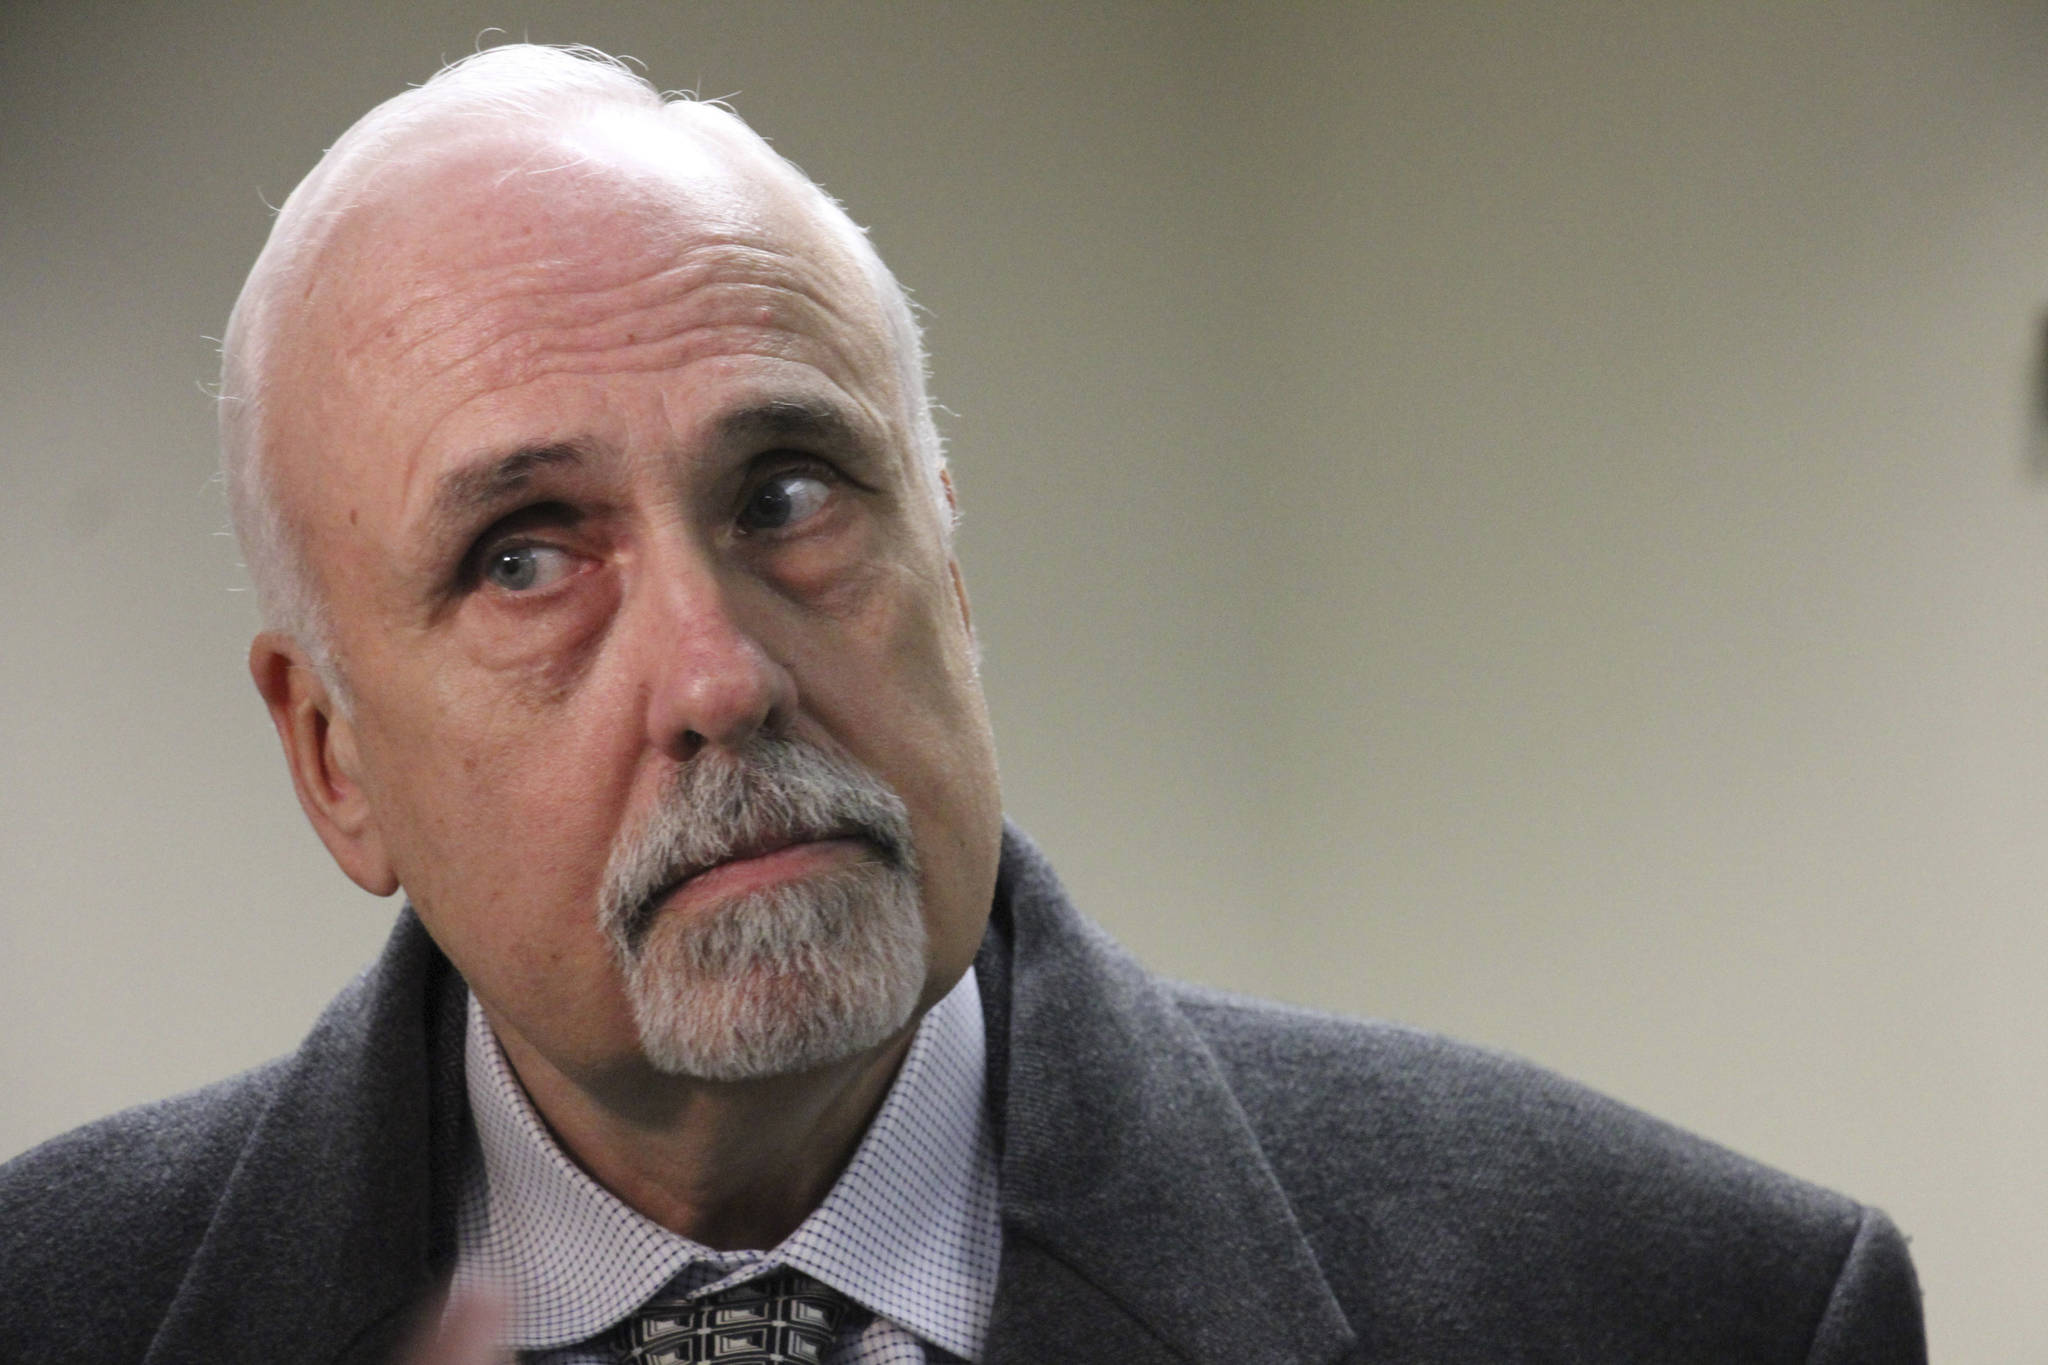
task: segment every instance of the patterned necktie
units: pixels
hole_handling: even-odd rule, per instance
[[[691,1301],[652,1299],[628,1322],[628,1363],[637,1365],[818,1365],[846,1314],[848,1302],[839,1292],[800,1272],[786,1269],[708,1297]]]

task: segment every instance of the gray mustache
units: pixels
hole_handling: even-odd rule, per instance
[[[784,737],[759,736],[738,752],[705,750],[678,770],[645,820],[620,841],[609,859],[600,899],[600,924],[627,958],[635,956],[661,900],[680,883],[715,864],[791,842],[854,836],[871,844],[885,864],[901,872],[916,872],[907,807],[889,787],[861,765],[806,742]]]

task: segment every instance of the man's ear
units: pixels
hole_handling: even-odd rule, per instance
[[[354,732],[296,639],[266,630],[255,637],[248,656],[251,676],[268,709],[285,754],[300,804],[325,846],[346,875],[375,896],[390,895],[399,885],[369,802],[359,780],[360,765]]]

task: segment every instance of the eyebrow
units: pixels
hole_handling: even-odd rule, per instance
[[[582,464],[586,453],[574,444],[556,443],[523,447],[494,458],[482,460],[451,470],[439,479],[429,513],[430,523],[446,534],[461,530],[523,489],[543,469]]]
[[[837,445],[864,448],[870,444],[859,427],[834,404],[810,399],[777,398],[736,410],[719,420],[717,430],[721,443],[730,445],[762,440],[810,439]]]

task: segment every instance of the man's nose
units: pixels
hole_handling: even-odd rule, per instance
[[[745,593],[744,586],[723,584],[715,575],[664,575],[659,583],[648,584],[652,619],[644,623],[649,636],[640,643],[648,656],[651,676],[647,718],[651,745],[685,762],[707,747],[738,749],[760,732],[776,733],[789,721],[797,699],[794,678],[748,627],[736,599]]]

